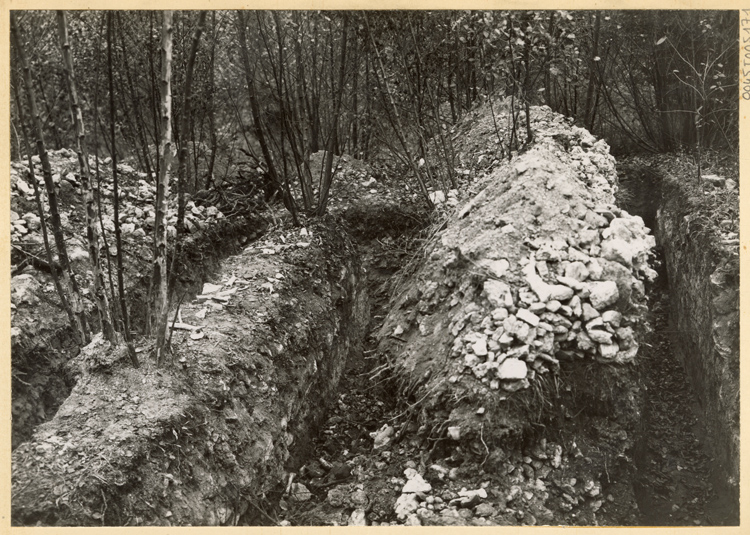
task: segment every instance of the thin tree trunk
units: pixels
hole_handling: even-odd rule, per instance
[[[531,125],[530,107],[531,91],[532,87],[531,78],[531,59],[530,55],[531,47],[531,39],[527,36],[525,42],[523,55],[524,75],[523,89],[524,95],[524,101],[526,120],[526,137],[525,146],[527,147],[534,141],[534,134]]]
[[[341,108],[342,96],[344,89],[348,25],[348,16],[344,12],[343,19],[341,53],[340,66],[338,80],[338,90],[334,92],[335,108],[333,119],[332,130],[329,134],[325,157],[324,168],[324,173],[319,193],[319,201],[316,212],[318,216],[322,216],[325,212],[328,201],[329,192],[333,174],[332,165],[334,145],[336,143],[338,123]]]
[[[52,131],[55,150],[60,150],[63,146],[60,134],[61,134],[60,130],[54,122],[51,108],[43,87],[40,76],[38,75],[33,77],[38,86],[39,94],[46,110],[47,115],[46,119],[43,123],[49,123]]]
[[[92,270],[94,285],[94,295],[105,340],[115,343],[115,333],[112,323],[99,254],[98,215],[95,208],[94,193],[91,186],[91,174],[85,142],[85,131],[82,113],[78,100],[77,89],[75,79],[73,62],[68,34],[67,16],[61,9],[57,14],[58,29],[67,89],[70,102],[71,113],[75,123],[76,139],[76,150],[81,172],[81,183],[84,194],[89,258]]]
[[[359,128],[358,95],[358,83],[360,62],[359,53],[359,39],[355,31],[354,33],[354,48],[353,61],[352,98],[352,117],[350,121],[350,150],[352,155],[356,158],[360,158],[359,150]]]
[[[388,97],[390,105],[390,110],[385,106],[388,118],[396,134],[403,151],[404,151],[404,156],[415,175],[424,198],[431,210],[434,208],[434,204],[430,198],[429,193],[419,170],[413,158],[406,139],[404,133],[395,101],[388,86],[386,78],[386,72],[372,33],[366,13],[365,20],[368,33],[381,72],[383,76],[381,92],[384,90]],[[376,82],[380,87],[381,83],[376,69],[374,70]]]
[[[596,86],[596,81],[595,64],[597,60],[599,44],[599,39],[601,23],[601,11],[596,11],[594,15],[596,18],[594,25],[593,42],[591,52],[589,59],[589,66],[590,70],[585,105],[585,124],[587,129],[593,130],[593,117],[595,112],[594,105],[594,93]]]
[[[153,24],[154,18],[154,12],[149,12],[149,21],[150,25],[149,40],[149,51],[148,55],[149,65],[149,70],[151,81],[151,106],[153,127],[154,133],[153,132],[154,145],[158,148],[160,143],[161,135],[160,130],[158,92],[159,92],[153,50],[151,38],[154,32]],[[158,153],[155,159],[155,176],[157,183],[160,175],[160,158]]]
[[[167,236],[167,215],[169,192],[169,173],[174,154],[172,139],[171,72],[172,64],[173,24],[173,12],[167,9],[163,14],[160,93],[161,107],[161,130],[162,136],[160,152],[161,161],[156,200],[154,268],[153,273],[153,287],[156,292],[154,310],[154,316],[156,324],[156,359],[157,365],[161,364],[166,349],[165,347],[168,312]]]
[[[145,131],[144,121],[141,112],[141,106],[138,98],[138,94],[131,73],[130,63],[128,59],[128,55],[125,51],[125,42],[123,36],[123,24],[119,13],[117,13],[118,24],[120,33],[120,39],[123,49],[123,56],[124,68],[134,114],[137,133],[143,155],[146,171],[152,181],[154,177],[153,167],[151,161],[151,153]]]
[[[43,126],[33,91],[31,73],[23,48],[15,13],[11,11],[11,35],[22,70],[28,106],[32,117],[32,121],[37,139],[36,143],[42,166],[44,182],[48,197],[51,225],[61,268],[63,286],[67,291],[70,306],[74,317],[73,328],[83,345],[89,342],[89,334],[83,302],[75,275],[72,270],[66,248],[57,202],[57,198],[49,160],[43,136]]]
[[[99,139],[98,134],[98,128],[100,120],[99,115],[99,78],[101,63],[100,52],[100,44],[104,26],[107,18],[106,13],[102,13],[100,26],[95,46],[96,54],[96,66],[94,78],[94,104],[93,109],[94,113],[93,122],[93,143],[95,164],[96,189],[97,193],[96,198],[98,215],[102,240],[105,250],[109,252],[109,246],[106,229],[104,228],[102,220],[102,209],[101,196],[97,194],[101,191],[101,181],[100,164],[98,152]],[[110,292],[110,309],[114,325],[116,330],[120,330],[121,321],[119,309],[116,305],[118,302],[113,280],[113,275],[114,271],[109,254],[105,254],[107,265],[107,273]],[[109,146],[106,136],[104,136],[105,145]]]
[[[54,261],[49,240],[45,219],[45,214],[38,185],[37,180],[34,174],[34,168],[32,158],[32,148],[30,144],[25,115],[19,93],[20,91],[16,83],[11,85],[14,94],[23,141],[28,159],[29,172],[34,192],[37,211],[40,218],[40,228],[42,235],[45,252],[48,264],[53,268],[50,270],[54,286],[60,298],[62,307],[68,316],[70,324],[75,328],[76,320],[58,276],[57,271],[54,267]],[[22,156],[19,141],[19,158],[23,157]]]
[[[297,211],[294,199],[291,195],[287,176],[283,182],[278,174],[263,131],[261,115],[254,84],[253,73],[250,62],[246,36],[244,12],[238,10],[236,20],[240,42],[240,50],[244,68],[255,133],[261,148],[268,170],[271,179],[283,193],[282,195],[285,206],[291,213],[295,226],[298,225]]]
[[[555,58],[555,47],[551,47],[549,52],[548,65],[544,70],[544,76],[545,98],[548,104],[553,110],[557,109],[554,101],[553,88],[551,82],[551,75],[549,65]],[[554,35],[555,29],[555,11],[549,11],[549,20],[547,32],[550,36]],[[598,94],[597,96],[597,102],[598,100]]]
[[[264,26],[258,16],[259,28],[266,44],[277,90],[276,95],[279,108],[279,121],[281,125],[279,130],[281,158],[286,184],[288,180],[289,171],[287,165],[285,126],[287,120],[286,113],[286,105],[283,92],[284,88],[284,74],[285,70],[284,45],[284,41],[281,29],[281,23],[277,11],[272,11],[278,48],[279,61],[278,70],[273,69],[273,55],[268,46],[263,29]],[[313,199],[307,196],[308,191],[303,186],[301,190],[303,194],[303,206],[305,211],[309,210]],[[304,183],[301,173],[299,177],[302,185]]]
[[[211,150],[208,165],[205,189],[208,189],[213,182],[213,175],[218,144],[218,138],[216,133],[215,116],[215,52],[217,36],[216,31],[216,10],[212,11],[212,42],[209,71],[209,127],[211,143]]]
[[[118,296],[121,312],[122,330],[132,364],[136,369],[140,366],[130,334],[130,327],[124,288],[122,258],[123,254],[119,213],[119,187],[117,169],[117,153],[113,150],[112,155],[113,185],[114,223],[115,231],[115,237],[117,252],[116,256],[117,268]],[[114,25],[113,12],[109,11],[107,15],[108,72],[110,115],[110,133],[112,140],[112,146],[115,147],[115,111],[112,50],[114,43]]]
[[[365,85],[366,89],[365,94],[365,101],[364,120],[362,130],[362,159],[366,161],[369,159],[370,153],[370,142],[372,134],[371,113],[372,115],[372,93],[371,89],[372,85],[370,82],[371,75],[370,58],[369,48],[365,48]]]
[[[189,129],[191,116],[192,88],[194,66],[201,37],[204,29],[207,12],[202,10],[199,15],[197,26],[192,41],[189,53],[182,98],[180,124],[180,135],[181,145],[178,155],[178,170],[177,174],[178,182],[178,209],[176,231],[176,243],[184,232],[186,174],[187,168]]]
[[[319,38],[315,42],[312,46],[311,53],[311,72],[313,73],[311,81],[311,95],[310,104],[308,107],[309,111],[310,135],[310,153],[317,153],[320,149],[320,126],[319,107],[321,91],[322,76],[314,76],[319,72],[317,58],[317,45]],[[318,36],[318,25],[319,21],[318,17],[313,17],[313,29],[312,34]]]

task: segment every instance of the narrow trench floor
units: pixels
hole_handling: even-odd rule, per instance
[[[635,484],[636,496],[641,514],[641,524],[658,526],[719,525],[737,525],[739,518],[738,503],[728,496],[722,496],[712,483],[712,458],[707,454],[703,443],[697,402],[682,365],[671,348],[668,289],[655,289],[652,306],[654,329],[651,345],[642,355],[643,375],[647,390],[643,432],[637,462],[639,475]]]
[[[350,363],[341,384],[339,398],[319,436],[314,439],[314,454],[293,481],[303,484],[310,494],[299,499],[287,494],[266,520],[274,519],[276,525],[345,525],[353,523],[352,508],[365,510],[368,525],[398,525],[393,503],[399,498],[404,468],[422,470],[430,463],[429,452],[415,439],[416,429],[404,424],[394,389],[385,374],[377,375],[374,335],[387,311],[388,295],[382,283],[394,274],[393,262],[378,262],[378,257],[389,255],[387,249],[376,245],[366,248],[372,308],[371,334],[365,345],[364,358]],[[641,439],[635,455],[637,471],[633,481],[623,483],[634,489],[639,512],[636,524],[646,526],[697,526],[737,524],[738,505],[719,495],[711,484],[711,459],[705,452],[698,434],[699,427],[694,398],[681,364],[672,352],[669,337],[668,298],[666,291],[656,289],[652,308],[654,329],[650,351],[644,351],[643,370],[648,393]],[[453,485],[473,489],[494,478],[480,466],[467,466],[464,462]],[[373,437],[384,424],[394,425],[395,437],[387,452],[373,450]],[[549,523],[517,511],[507,510],[507,525]],[[496,498],[498,508],[507,489],[489,489],[488,506]],[[458,525],[472,525],[472,519],[468,516],[458,520]]]

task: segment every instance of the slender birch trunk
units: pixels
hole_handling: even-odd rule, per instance
[[[169,174],[174,154],[172,138],[171,73],[172,63],[173,27],[173,12],[167,9],[163,14],[161,53],[161,65],[160,98],[161,102],[160,121],[161,125],[160,170],[157,185],[155,227],[155,243],[153,273],[153,287],[155,292],[154,315],[156,330],[156,365],[162,364],[165,348],[168,309],[167,239],[167,213],[169,193]]]

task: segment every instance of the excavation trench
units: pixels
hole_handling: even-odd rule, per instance
[[[499,453],[491,444],[488,430],[478,445],[427,434],[418,414],[424,396],[408,394],[378,353],[383,322],[394,303],[385,304],[399,283],[393,281],[417,276],[413,261],[404,273],[398,273],[406,258],[396,243],[375,240],[362,242],[373,311],[363,359],[350,361],[331,413],[315,443],[312,455],[298,471],[281,499],[244,521],[249,525],[345,525],[364,521],[372,525],[416,524],[413,517],[398,517],[405,470],[417,469],[433,487],[417,514],[422,525],[511,525],[541,523],[680,526],[737,525],[739,500],[706,436],[705,413],[693,394],[694,388],[673,345],[676,312],[669,308],[674,300],[663,253],[658,252],[653,264],[660,276],[648,286],[650,330],[644,333],[636,368],[595,371],[589,366],[570,366],[560,375],[567,393],[559,397],[561,411],[536,420],[514,440],[505,440]],[[658,176],[648,176],[640,185],[624,184],[638,199],[626,207],[656,229],[659,209]],[[535,459],[525,459],[541,436],[580,452],[557,473]],[[517,471],[542,476],[551,496],[542,508],[528,489],[520,500],[512,495],[519,481],[505,477],[506,470],[512,478]],[[445,507],[460,496],[457,491],[485,487],[488,496],[482,508]],[[595,499],[586,501],[574,493],[578,482],[596,478],[604,504]],[[451,474],[444,479],[434,472],[436,464]],[[428,240],[423,240],[409,249],[428,248]],[[422,264],[429,251],[416,253]],[[392,427],[390,444],[384,430]],[[592,504],[598,514],[591,515]]]
[[[566,341],[572,321],[553,338],[544,327],[535,333],[515,322],[502,332],[482,315],[488,299],[498,309],[495,279],[508,280],[518,289],[501,293],[506,307],[496,326],[510,315],[534,320],[528,307],[543,315],[546,307],[517,273],[518,266],[532,266],[554,281],[553,270],[566,269],[568,242],[588,251],[601,232],[598,228],[616,226],[629,216],[612,207],[602,210],[608,217],[593,212],[596,201],[608,198],[611,159],[598,145],[588,158],[600,170],[587,187],[581,186],[567,153],[560,150],[552,130],[549,142],[495,171],[490,170],[474,194],[442,225],[436,225],[413,250],[412,261],[391,277],[390,286],[375,294],[374,313],[364,354],[370,359],[346,373],[337,402],[316,443],[315,454],[296,472],[282,499],[263,512],[264,522],[299,525],[383,524],[398,525],[636,524],[638,520],[632,485],[635,467],[630,458],[640,411],[641,389],[636,367],[627,364],[628,352],[622,354],[622,364],[597,362],[592,345],[586,357],[574,355],[575,343],[560,353],[559,368],[552,375],[547,367],[558,360],[538,355]],[[615,278],[630,319],[644,296],[631,289],[631,273],[602,258],[610,276]],[[499,382],[482,380],[493,361],[482,358],[495,342],[513,356],[502,354],[528,377],[498,373]],[[388,249],[380,239],[365,248],[375,258]],[[642,232],[633,219],[633,248]],[[567,325],[560,316],[548,313],[543,319]],[[625,350],[630,329],[619,332]],[[538,257],[538,263],[523,263],[528,254]],[[564,290],[566,303],[575,293],[570,287]],[[531,337],[545,339],[530,350]],[[392,273],[400,264],[393,261],[385,273]],[[474,345],[468,350],[456,345],[459,341]],[[589,257],[578,252],[581,265]],[[537,234],[525,240],[526,229]],[[388,306],[376,305],[388,296]],[[548,286],[536,285],[542,295]],[[377,270],[367,269],[377,281]]]
[[[72,364],[78,368],[79,380],[52,420],[38,427],[32,438],[13,451],[13,523],[51,525],[233,525],[251,506],[273,495],[288,466],[305,457],[306,437],[312,435],[336,389],[347,356],[357,353],[369,311],[361,266],[354,246],[338,223],[327,217],[303,229],[279,228],[265,234],[262,246],[248,246],[239,254],[227,258],[212,279],[217,287],[204,290],[209,294],[222,288],[221,295],[182,304],[182,321],[202,328],[198,331],[174,333],[175,352],[168,368],[157,368],[145,361],[141,370],[132,369],[122,348],[114,349],[100,341],[86,346]]]
[[[635,459],[638,471],[634,482],[642,525],[737,525],[739,521],[738,476],[738,427],[736,397],[739,351],[737,257],[731,253],[700,219],[691,227],[690,220],[706,210],[705,194],[697,196],[684,181],[670,177],[656,166],[626,161],[618,166],[623,194],[621,202],[631,212],[641,216],[656,233],[659,252],[657,262],[659,277],[650,290],[651,331],[640,355],[640,368],[645,386],[643,424],[635,449]]]

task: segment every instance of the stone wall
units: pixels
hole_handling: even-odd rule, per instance
[[[665,178],[662,185],[663,202],[659,211],[657,239],[663,248],[670,291],[671,325],[673,332],[673,347],[686,369],[702,411],[702,425],[705,429],[707,438],[706,442],[715,458],[716,483],[732,492],[737,493],[739,477],[739,257],[736,245],[722,238],[717,229],[723,225],[717,210],[707,209],[709,196],[701,196],[699,191],[673,178]]]

